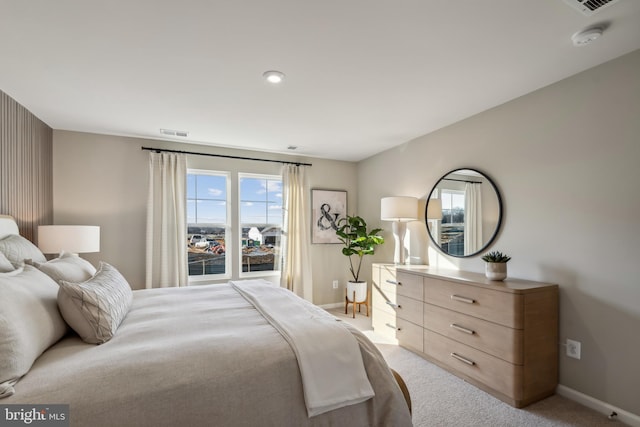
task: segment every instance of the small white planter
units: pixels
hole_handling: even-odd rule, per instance
[[[349,302],[353,302],[354,294],[355,290],[355,303],[363,302],[367,300],[367,282],[353,282],[349,281],[347,284],[347,299]]]
[[[499,281],[504,280],[507,276],[507,262],[500,263],[502,262],[485,262],[485,273],[486,277],[490,280]]]

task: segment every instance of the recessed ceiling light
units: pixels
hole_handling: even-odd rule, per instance
[[[284,79],[285,76],[282,72],[274,70],[270,70],[263,73],[263,77],[269,82],[275,84],[281,83]]]
[[[573,42],[574,46],[584,46],[589,44],[602,36],[603,32],[603,29],[599,27],[594,27],[596,28],[591,28],[586,30],[575,33],[571,38]]]

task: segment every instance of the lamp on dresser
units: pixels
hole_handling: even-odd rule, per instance
[[[38,227],[38,246],[43,253],[48,254],[60,253],[64,251],[76,254],[98,252],[100,251],[100,226],[74,225],[42,225]]]
[[[395,242],[394,264],[406,264],[404,241],[406,233],[406,222],[417,220],[418,203],[418,199],[414,197],[402,196],[396,196],[392,197],[386,197],[381,199],[381,220],[393,222],[392,228]]]

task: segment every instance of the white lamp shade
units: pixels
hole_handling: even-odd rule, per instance
[[[442,204],[441,199],[429,199],[427,206],[427,220],[442,220]]]
[[[390,221],[396,221],[405,222],[412,221],[417,219],[418,203],[418,199],[414,197],[398,196],[393,197],[386,197],[381,199],[381,220]]]
[[[38,227],[38,246],[42,252],[50,254],[57,253],[64,251],[74,253],[88,253],[100,251],[100,226],[64,225],[47,225]]]

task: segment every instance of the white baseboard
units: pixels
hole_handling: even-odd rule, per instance
[[[338,303],[333,303],[329,304],[319,305],[320,308],[326,309],[330,309],[335,308],[342,307],[344,306],[344,302],[340,302]]]
[[[621,422],[633,427],[640,427],[640,416],[616,407],[607,403],[594,398],[562,385],[558,385],[556,389],[556,393],[569,399],[581,404],[598,412],[608,417],[613,411],[617,414],[615,418]]]

